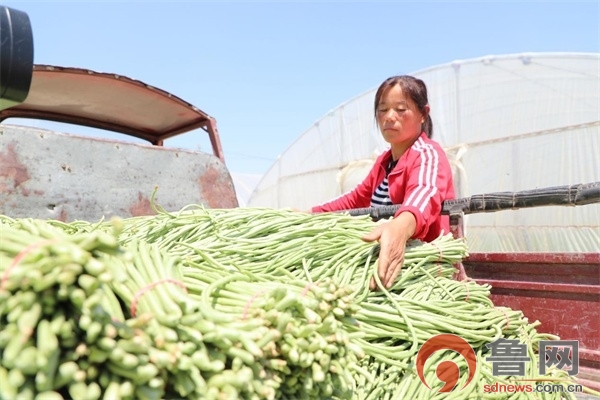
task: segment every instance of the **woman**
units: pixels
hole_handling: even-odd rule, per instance
[[[393,219],[379,225],[362,239],[368,242],[379,241],[380,247],[378,274],[383,286],[390,288],[400,272],[403,262],[406,243],[409,239],[432,241],[444,232],[449,233],[449,217],[440,215],[442,202],[455,197],[451,167],[443,149],[432,138],[432,123],[426,85],[422,80],[407,75],[390,77],[381,84],[376,93],[374,104],[376,122],[384,138],[391,148],[379,156],[366,179],[353,190],[331,201],[312,208],[312,212],[324,212],[394,204],[402,204]],[[370,288],[375,290],[376,284],[374,277],[370,283]]]

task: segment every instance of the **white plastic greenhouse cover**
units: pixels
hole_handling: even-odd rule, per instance
[[[494,192],[517,191],[600,181],[600,53],[524,53],[499,56],[489,56],[441,65],[410,74],[423,79],[427,83],[434,129],[433,136],[445,149],[453,167],[457,197]],[[365,177],[376,156],[388,147],[376,127],[373,112],[375,87],[334,109],[308,129],[282,154],[257,185],[248,202],[251,207],[295,208],[304,210],[349,191]],[[600,252],[600,204],[576,207],[554,206],[465,215],[465,233],[471,252]]]

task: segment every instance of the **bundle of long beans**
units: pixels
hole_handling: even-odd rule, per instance
[[[144,325],[144,321],[134,319],[117,323],[113,321],[114,310],[109,311],[111,301],[117,300],[108,296],[107,285],[113,278],[109,267],[101,261],[102,255],[115,255],[122,252],[116,238],[103,232],[70,235],[40,221],[24,220],[1,223],[2,240],[0,246],[0,345],[1,352],[0,369],[0,397],[4,399],[60,399],[64,398],[93,399],[116,392],[141,398],[151,398],[156,396],[145,396],[142,384],[136,389],[129,380],[132,376],[128,369],[131,365],[119,358],[119,347],[114,346],[117,340],[129,340],[134,337],[136,325]],[[141,366],[135,379],[144,380]]]

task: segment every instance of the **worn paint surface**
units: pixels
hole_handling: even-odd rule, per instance
[[[476,253],[470,255],[464,262],[467,275],[482,284],[486,283],[492,285],[491,298],[496,306],[504,306],[516,310],[521,310],[530,322],[541,321],[538,331],[556,335],[565,340],[578,340],[580,348],[580,373],[577,377],[589,386],[600,390],[600,253],[528,253],[506,254]]]
[[[16,149],[17,145],[16,141],[9,141],[2,137],[3,151],[0,151],[0,193],[9,193],[19,189],[23,192],[25,190],[23,184],[30,179],[27,166],[19,160],[19,156]]]
[[[209,208],[230,208],[238,206],[232,179],[224,164],[212,154],[71,135],[44,130],[0,124],[0,214],[16,217],[51,218],[67,222],[75,220],[96,221],[114,216],[125,217],[155,214],[149,201],[156,187],[156,202],[167,211],[177,211],[190,204],[204,205]]]
[[[200,190],[200,197],[206,200],[208,207],[213,208],[233,208],[238,206],[237,197],[230,197],[230,191],[229,182],[230,178],[228,174],[223,174],[223,171],[218,169],[213,166],[209,166],[199,174],[198,182],[198,186]]]

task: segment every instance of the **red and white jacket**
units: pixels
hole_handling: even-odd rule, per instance
[[[411,212],[416,218],[416,229],[412,238],[429,242],[434,240],[442,233],[450,233],[449,217],[440,215],[443,200],[455,198],[452,172],[450,164],[444,151],[439,144],[422,133],[412,146],[402,155],[394,169],[388,174],[389,195],[393,204],[402,204],[395,216],[406,211]],[[373,193],[385,176],[386,168],[391,158],[391,150],[388,150],[378,157],[368,176],[353,190],[333,200],[312,208],[312,212],[326,212],[369,207]]]

